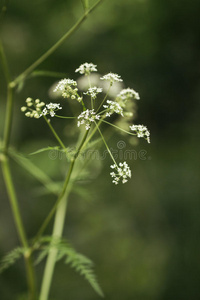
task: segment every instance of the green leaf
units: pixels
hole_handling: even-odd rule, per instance
[[[96,293],[102,297],[104,296],[101,288],[97,280],[93,270],[93,263],[90,259],[83,255],[77,252],[69,243],[69,242],[63,239],[55,238],[50,237],[46,239],[42,238],[39,242],[45,243],[46,244],[42,245],[42,249],[38,257],[36,262],[38,263],[42,261],[48,254],[51,249],[56,249],[57,251],[57,261],[64,259],[65,263],[70,265],[75,271],[84,277],[96,292]]]
[[[57,195],[58,187],[56,190],[55,185],[55,184],[49,177],[46,173],[45,173],[39,168],[30,161],[30,159],[28,159],[24,156],[20,154],[13,150],[10,150],[9,152],[14,160],[40,182],[50,191],[52,192],[52,193]]]
[[[39,153],[51,150],[54,150],[61,151],[58,146],[54,147],[48,147],[42,148],[29,154],[30,155],[32,155],[39,154]]]
[[[6,255],[4,257],[1,261],[0,264],[0,273],[1,273],[5,270],[7,269],[15,263],[18,259],[22,257],[25,251],[25,249],[21,247],[18,247],[11,251]]]
[[[49,154],[49,158],[53,158],[53,160],[56,156],[57,158],[57,153],[54,151],[58,151],[61,152],[65,155],[69,162],[71,160],[75,153],[75,150],[72,148],[68,147],[64,149],[60,149],[57,145],[56,147],[48,147],[42,148],[36,151],[29,154],[29,155],[33,155],[41,153],[47,151],[52,151]]]

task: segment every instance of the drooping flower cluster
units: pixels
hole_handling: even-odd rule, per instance
[[[83,63],[85,64],[81,64],[79,67],[79,68],[76,69],[75,72],[80,72],[78,73],[88,75],[92,72],[96,72],[97,71],[96,67],[98,67],[92,63]]]
[[[83,94],[91,96],[93,99],[96,99],[97,95],[98,94],[102,92],[104,90],[101,88],[99,88],[95,86],[90,88],[86,91],[88,92],[84,92]]]
[[[120,181],[121,180],[123,184],[127,182],[129,177],[130,179],[131,177],[131,171],[127,163],[125,162],[122,163],[121,164],[120,162],[118,167],[116,164],[111,165],[110,167],[116,171],[114,173],[114,171],[110,173],[110,174],[113,179],[113,181],[111,181],[117,185]]]
[[[40,115],[41,117],[42,115],[45,116],[48,114],[50,114],[51,117],[54,117],[55,116],[55,112],[58,110],[62,109],[62,108],[59,103],[48,103],[50,104],[46,104],[45,109],[44,107]]]
[[[99,120],[100,119],[100,115],[96,114],[94,111],[94,109],[90,110],[88,109],[84,111],[78,116],[78,121],[77,125],[78,127],[84,124],[85,126],[86,131],[87,129],[88,131],[91,126],[91,123],[95,121],[95,120]]]
[[[110,117],[114,112],[118,114],[121,114],[123,117],[123,110],[121,106],[116,102],[109,100],[107,100],[107,104],[109,105],[103,105],[104,108],[106,108],[106,116]]]
[[[28,117],[32,118],[36,118],[36,119],[40,118],[41,113],[43,105],[44,107],[45,105],[45,103],[40,101],[39,99],[33,100],[32,98],[28,97],[26,100],[26,102],[27,106],[22,106],[21,109],[22,112],[25,112],[25,116]]]
[[[100,78],[101,80],[105,80],[110,81],[110,86],[112,86],[114,82],[121,82],[123,81],[119,75],[115,73],[109,73]]]
[[[126,88],[128,89],[123,89],[117,96],[116,101],[123,107],[125,107],[127,101],[133,99],[139,100],[140,98],[138,93],[134,90],[130,88]]]
[[[69,98],[74,99],[80,102],[82,101],[82,97],[80,97],[78,93],[77,82],[71,79],[66,79],[66,78],[64,79],[59,81],[55,89],[54,88],[54,92],[61,92],[61,95],[65,98]]]
[[[130,129],[135,133],[133,134],[136,134],[138,138],[144,137],[147,141],[149,144],[150,142],[150,133],[147,128],[146,126],[140,125],[132,125],[131,127],[130,125]]]

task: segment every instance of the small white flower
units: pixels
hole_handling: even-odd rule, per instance
[[[116,164],[111,165],[110,167],[116,171],[114,173],[114,171],[110,173],[110,174],[113,179],[113,181],[112,182],[117,185],[120,181],[121,180],[123,184],[126,183],[128,178],[131,178],[131,171],[127,163],[125,162],[121,163],[120,162],[118,167]]]
[[[103,107],[107,109],[106,114],[106,116],[110,117],[114,112],[118,114],[121,114],[123,117],[123,110],[121,106],[116,102],[109,100],[107,100],[107,104],[109,105],[103,105]]]
[[[94,65],[93,63],[85,63],[83,65],[82,63],[79,67],[79,68],[76,69],[75,72],[80,72],[78,73],[88,75],[92,72],[96,72],[97,70],[96,68],[97,66],[98,65]]]
[[[101,93],[103,89],[101,88],[99,88],[95,86],[90,88],[87,90],[89,91],[82,93],[90,96],[94,99],[96,99],[98,93]]]
[[[54,90],[54,92],[60,91],[62,92],[69,86],[77,86],[77,82],[71,79],[65,79],[67,78],[60,80]]]
[[[55,87],[54,92],[61,92],[61,95],[65,98],[69,98],[78,100],[80,102],[82,99],[79,95],[78,93],[77,82],[71,79],[67,79],[65,78],[58,82],[57,86]]]
[[[146,139],[149,144],[150,142],[150,133],[147,128],[146,126],[140,125],[134,125],[130,126],[130,128],[138,138],[142,137]]]
[[[123,81],[119,75],[114,73],[109,73],[100,78],[101,80],[105,80],[110,81],[110,85],[112,86],[114,82],[118,82]]]
[[[94,109],[90,110],[88,109],[84,111],[78,116],[78,120],[77,125],[78,127],[84,124],[85,124],[86,131],[87,129],[88,131],[91,125],[91,122],[94,122],[96,118],[96,120],[99,120],[100,119],[100,115],[96,115],[94,111]]]
[[[128,100],[133,98],[134,99],[139,100],[140,98],[138,93],[134,90],[130,88],[126,88],[128,89],[123,89],[117,96],[118,101],[120,100],[124,102],[126,102]]]
[[[42,115],[45,116],[48,114],[50,114],[51,117],[54,117],[55,115],[55,111],[62,109],[62,108],[59,103],[48,103],[50,104],[46,104],[45,108],[42,111],[40,115],[41,118]]]

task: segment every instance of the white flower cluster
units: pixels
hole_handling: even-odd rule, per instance
[[[26,102],[27,106],[25,106],[21,107],[21,111],[24,112],[26,117],[35,118],[37,119],[40,118],[40,113],[41,115],[42,108],[45,104],[44,102],[40,102],[40,100],[39,99],[33,100],[32,98],[28,97],[26,100]]]
[[[76,88],[77,84],[77,82],[71,79],[65,79],[67,78],[60,80],[57,85],[55,89],[54,88],[54,92],[61,92],[61,94],[64,98],[68,98],[75,99],[80,102],[82,101],[82,97],[79,96],[78,92],[78,88]]]
[[[114,73],[109,73],[100,78],[101,80],[105,80],[110,81],[110,85],[112,86],[114,82],[119,82],[123,81],[119,75]]]
[[[90,88],[89,88],[87,92],[84,92],[85,95],[89,95],[90,96],[94,99],[96,99],[97,95],[97,94],[101,93],[103,89],[101,88],[99,88],[95,86]]]
[[[77,126],[79,127],[81,125],[85,124],[86,131],[87,129],[88,131],[91,126],[91,122],[93,122],[96,120],[94,119],[99,120],[100,118],[100,116],[96,114],[95,115],[94,109],[90,110],[88,109],[84,111],[78,116],[78,121]]]
[[[96,72],[97,71],[96,67],[98,67],[92,63],[83,63],[85,64],[81,64],[79,67],[79,68],[76,69],[75,72],[80,72],[78,73],[88,75],[92,72]]]
[[[83,95],[86,99],[86,101],[80,96],[76,81],[68,78],[63,79],[59,81],[54,90],[54,92],[58,92],[62,97],[74,99],[81,103],[83,110],[77,118],[77,127],[84,125],[85,129],[88,131],[93,124],[100,125],[105,118],[110,116],[115,113],[124,117],[122,121],[120,116],[121,126],[113,125],[113,126],[139,138],[145,138],[149,144],[150,142],[150,133],[145,125],[132,125],[131,127],[129,122],[132,117],[135,110],[135,101],[128,101],[131,100],[139,100],[140,98],[139,94],[133,89],[129,88],[123,89],[122,83],[123,81],[119,75],[114,73],[108,73],[96,81],[92,81],[92,76],[97,76],[97,74],[92,74],[88,85],[83,88]],[[21,107],[21,111],[25,112],[25,116],[30,117],[39,118],[42,116],[50,115],[52,117],[56,116],[56,111],[63,109],[59,103],[50,103],[46,104],[38,99],[34,100],[31,98],[26,98],[26,106]],[[121,162],[117,165],[114,160],[114,164],[110,166],[112,170],[110,174],[112,178],[112,182],[117,185],[121,182],[126,183],[131,176],[131,171],[126,161]],[[87,76],[92,72],[97,72],[97,66],[92,63],[83,63],[74,71]],[[99,93],[102,93],[105,88],[105,97],[100,97],[101,103],[99,104],[96,99]],[[129,126],[132,132],[128,132],[123,129],[124,125]],[[109,149],[107,144],[101,132],[99,126],[98,128],[107,149]],[[91,97],[91,103],[87,104],[88,97],[84,95]],[[115,91],[113,95],[110,95],[110,90]],[[117,91],[114,89],[116,84],[118,87]],[[114,100],[107,100],[107,97]],[[105,121],[105,123],[112,125],[112,124]],[[111,158],[114,159],[110,151]],[[91,110],[87,108],[91,106]],[[100,123],[95,121],[100,120]]]
[[[106,116],[110,117],[114,112],[118,114],[121,114],[123,117],[123,110],[121,106],[116,102],[109,100],[107,100],[107,104],[109,105],[103,105],[104,108],[106,108]]]
[[[114,168],[116,172],[111,172],[110,174],[113,179],[113,181],[111,181],[117,185],[118,183],[119,185],[119,183],[121,179],[123,184],[127,182],[128,180],[126,179],[131,178],[131,171],[127,163],[125,162],[122,163],[119,163],[119,167],[115,164],[110,166],[113,170]]]
[[[150,143],[150,133],[147,128],[146,126],[140,125],[134,125],[130,126],[130,129],[135,132],[133,133],[136,134],[138,138],[143,137],[147,140],[148,143]]]
[[[47,116],[45,115],[50,114],[51,117],[54,117],[55,115],[55,111],[62,109],[62,106],[61,108],[59,102],[58,104],[56,103],[48,103],[50,104],[46,104],[45,108],[43,109],[40,115],[40,116],[44,115],[42,116]]]
[[[134,99],[139,100],[140,98],[138,93],[134,90],[130,88],[126,88],[128,89],[123,89],[117,96],[116,101],[117,101],[123,106],[125,106],[126,101],[131,100],[129,99]]]

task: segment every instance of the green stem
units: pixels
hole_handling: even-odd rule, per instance
[[[7,105],[6,109],[5,124],[4,132],[3,147],[3,151],[6,156],[7,154],[10,141],[11,131],[12,126],[13,112],[13,92],[13,88],[8,85],[7,92]]]
[[[130,135],[136,136],[136,134],[134,134],[117,126],[111,123],[104,120],[103,121],[103,122],[111,126],[113,126],[113,127],[118,129]]]
[[[54,270],[58,251],[57,248],[52,247],[52,248],[49,253],[48,256],[46,263],[43,277],[42,282],[41,290],[39,298],[41,300],[47,300],[49,295],[50,289],[51,284]],[[67,205],[68,196],[71,189],[71,185],[68,185],[68,187],[62,200],[58,206],[57,209],[55,217],[54,226],[52,236],[54,238],[58,238],[62,237],[63,229],[66,215]]]
[[[29,78],[36,77],[48,77],[59,78],[63,78],[67,76],[66,73],[56,72],[51,71],[39,70],[35,70],[37,71],[33,71],[30,75]]]
[[[57,115],[54,116],[56,117],[66,119],[75,119],[77,117],[68,117]]]
[[[62,235],[65,220],[67,204],[67,198],[71,188],[72,184],[69,184],[69,180],[71,176],[76,159],[77,159],[82,147],[84,144],[88,134],[88,131],[86,131],[84,136],[75,154],[74,158],[71,162],[70,166],[65,182],[62,192],[60,196],[56,202],[54,206],[40,230],[36,238],[36,240],[39,238],[49,222],[56,209],[56,213],[52,237],[55,237],[60,238]],[[48,256],[43,277],[41,289],[39,300],[47,300],[49,295],[52,279],[56,261],[57,254],[57,250],[56,248],[52,248]]]
[[[34,244],[39,239],[49,223],[55,213],[56,210],[59,204],[60,203],[64,196],[69,183],[76,159],[77,159],[83,146],[85,142],[89,131],[86,131],[84,136],[75,154],[73,159],[71,161],[67,175],[61,192],[53,207],[48,215],[44,221],[36,236],[34,240]]]
[[[4,155],[1,163],[2,167],[2,170],[7,191],[16,227],[22,246],[26,249],[24,257],[25,261],[26,270],[28,287],[29,287],[29,300],[36,300],[36,295],[35,276],[32,262],[31,253],[29,250],[29,247],[19,208],[16,194],[12,178],[8,158],[8,149],[10,141],[11,130],[13,114],[13,88],[10,83],[10,74],[5,54],[1,42],[0,43],[0,56],[7,85],[7,103],[6,112],[4,133],[3,146],[3,151]]]
[[[107,98],[108,95],[111,87],[111,85],[110,85],[104,98],[98,108],[96,112],[97,114],[98,112],[104,103]]]
[[[46,122],[53,134],[60,145],[64,150],[66,148],[62,141],[61,140],[51,124],[46,117],[47,116],[43,116]]]
[[[88,143],[92,138],[97,130],[97,126],[95,126],[90,135],[85,142],[82,148],[83,149]],[[100,125],[103,121],[103,117],[102,117],[97,124],[99,127]]]
[[[3,69],[4,74],[7,84],[10,82],[10,74],[8,66],[6,57],[5,55],[3,46],[1,40],[0,41],[0,58]]]
[[[103,136],[103,133],[102,135],[100,128],[99,130],[99,125],[94,121],[99,132],[104,143],[109,154],[110,154],[111,158],[116,165],[117,165],[117,164],[108,146]]]
[[[91,86],[90,75],[88,75],[88,80],[89,88],[91,88]],[[93,99],[91,94],[91,109],[95,108],[93,106]]]
[[[91,8],[86,11],[85,12],[83,16],[81,17],[80,18],[71,29],[58,40],[51,48],[47,51],[37,60],[22,73],[12,82],[13,86],[17,85],[18,83],[22,81],[36,68],[53,53],[64,43],[66,39],[70,37],[80,26],[91,12],[104,0],[98,0]]]
[[[9,197],[10,202],[17,230],[22,245],[26,250],[25,254],[24,256],[27,274],[27,280],[29,288],[29,299],[31,300],[35,300],[36,298],[35,276],[32,261],[31,254],[29,250],[29,247],[23,224],[20,213],[17,199],[12,179],[9,166],[8,158],[5,155],[2,161],[2,170],[7,190]]]

